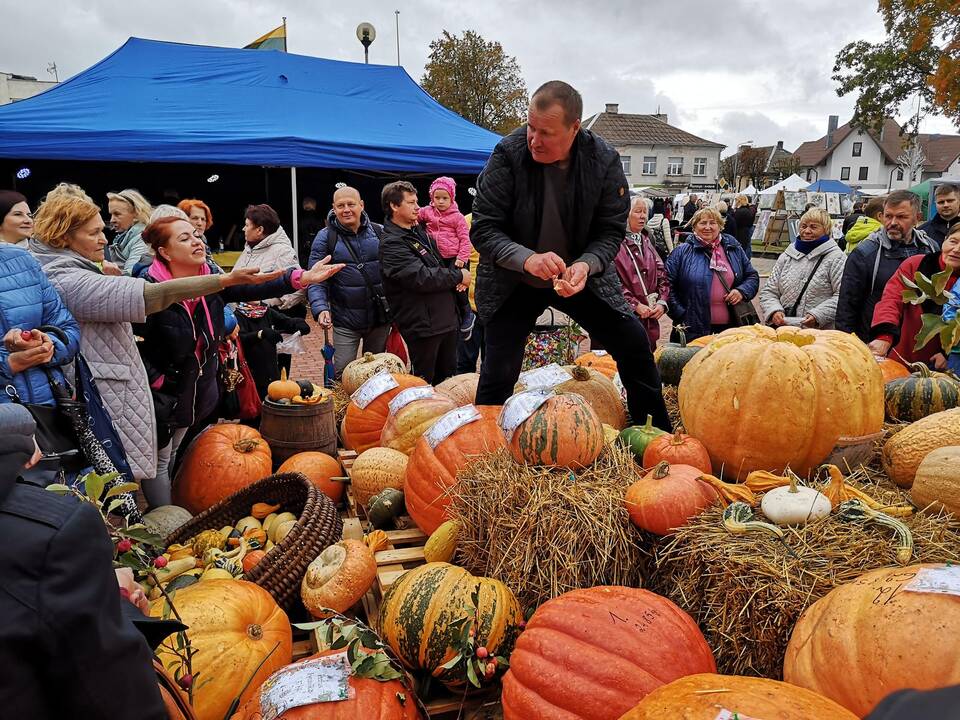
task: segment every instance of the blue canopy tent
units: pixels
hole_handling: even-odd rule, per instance
[[[806,187],[806,191],[844,194],[853,194],[853,189],[841,181],[825,179],[819,180]]]

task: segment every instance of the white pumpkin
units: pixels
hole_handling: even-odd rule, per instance
[[[761,510],[769,520],[779,526],[798,526],[828,516],[832,509],[832,504],[826,496],[813,488],[798,485],[796,476],[790,472],[791,481],[790,485],[773,489],[765,493],[761,501]]]

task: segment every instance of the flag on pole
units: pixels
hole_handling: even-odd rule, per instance
[[[286,27],[285,23],[280,26],[263,35],[244,47],[244,49],[265,50],[280,50],[286,52],[287,48]]]

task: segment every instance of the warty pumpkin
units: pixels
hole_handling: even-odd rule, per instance
[[[671,435],[664,434],[652,439],[644,450],[642,465],[646,468],[651,468],[662,462],[667,462],[671,464],[682,464],[694,467],[705,473],[710,473],[712,469],[709,453],[700,441],[693,437],[678,431]]]
[[[960,408],[935,413],[911,424],[898,432],[885,442],[881,451],[881,461],[884,472],[900,487],[909,488],[913,485],[914,479],[921,462],[931,451],[943,447],[960,445]]]
[[[703,474],[700,469],[685,465],[662,462],[633,484],[626,491],[624,502],[632,523],[639,528],[663,536],[672,534],[676,529],[686,524],[688,520],[718,501],[719,495],[709,484],[698,479]]]
[[[361,385],[378,372],[385,371],[392,373],[404,374],[408,371],[402,360],[396,355],[389,353],[364,353],[362,357],[349,363],[345,367],[341,377],[343,391],[348,395],[352,395]]]
[[[943,509],[960,518],[960,445],[939,448],[927,454],[920,463],[910,492],[913,503],[920,509],[929,508],[935,512]]]
[[[405,454],[390,448],[375,447],[364,451],[355,459],[350,471],[351,482],[355,499],[358,504],[366,506],[371,498],[386,488],[403,489],[409,457]]]
[[[875,570],[835,588],[808,608],[796,623],[786,650],[783,671],[785,681],[809,689],[835,701],[860,717],[867,715],[882,698],[894,691],[907,688],[931,689],[960,683],[960,667],[956,655],[956,639],[960,630],[960,601],[954,595],[906,591],[903,586],[915,579],[921,568],[943,568],[937,565],[928,564]]]
[[[402,575],[385,593],[380,607],[379,624],[381,635],[408,668],[425,670],[449,687],[461,686],[466,682],[465,665],[459,664],[449,670],[441,666],[453,659],[458,651],[451,646],[452,634],[448,624],[461,618],[477,616],[476,643],[486,647],[490,655],[509,656],[521,628],[523,614],[513,593],[501,582],[494,579],[474,576],[464,569],[443,562],[433,562],[415,568]],[[479,597],[478,607],[474,607],[470,597],[476,591]]]
[[[476,393],[479,381],[479,373],[465,373],[448,378],[436,386],[437,392],[448,397],[456,403],[457,407],[475,403]]]
[[[502,706],[505,720],[612,720],[632,708],[649,693],[667,682],[693,673],[716,672],[713,655],[695,621],[672,602],[647,590],[612,586],[603,586],[567,592],[541,605],[531,617],[510,658],[510,668],[503,679]]]
[[[914,422],[934,413],[958,407],[960,403],[960,382],[945,373],[933,372],[923,363],[914,363],[909,366],[915,371],[906,377],[892,380],[885,384],[885,407],[887,416],[892,420],[910,422]]]
[[[188,447],[173,484],[173,495],[174,503],[183,507],[193,514],[197,514],[209,508],[230,495],[271,474],[272,470],[272,459],[269,445],[256,430],[245,425],[232,423],[221,423],[207,428],[196,437]]]
[[[857,720],[857,716],[838,704],[811,691],[791,684],[765,678],[698,673],[677,679],[654,690],[618,720],[667,720],[673,718],[687,720],[717,720],[722,710],[737,713],[737,717],[764,718],[785,720]]]
[[[596,370],[611,379],[617,374],[617,365],[611,355],[605,351],[599,350],[586,353],[578,357],[573,361],[576,365]]]
[[[814,330],[791,327],[771,328],[757,325],[724,331],[687,363],[678,390],[680,413],[686,431],[701,441],[709,451],[713,466],[735,477],[743,477],[753,470],[782,471],[787,465],[803,478],[826,459],[841,438],[863,438],[883,431],[883,391],[882,372],[867,347],[852,334],[831,330]]]
[[[372,447],[379,446],[382,431],[389,412],[389,402],[406,388],[428,385],[422,378],[411,375],[392,373],[389,375],[396,381],[397,386],[380,393],[362,409],[354,399],[350,399],[343,423],[343,432],[344,444],[360,453]],[[371,377],[367,382],[371,382],[375,379]]]
[[[401,407],[395,405],[404,398],[404,393],[399,393],[392,403],[394,409],[390,410],[381,433],[380,446],[397,450],[407,455],[412,452],[417,440],[442,416],[458,406],[448,397],[434,392],[429,388],[422,388],[423,390],[431,390],[431,395],[413,400]],[[421,388],[409,388],[410,391],[419,391]]]
[[[602,423],[594,410],[581,395],[570,393],[554,393],[548,398],[512,431],[508,446],[516,462],[531,465],[580,469],[594,462],[604,447]],[[515,395],[505,403],[500,420],[501,428],[509,417],[512,402],[522,395]]]
[[[309,565],[301,583],[301,598],[306,609],[316,618],[326,617],[325,608],[341,613],[345,612],[360,600],[376,579],[377,564],[373,553],[362,540],[347,539],[325,548]]]
[[[193,672],[202,676],[194,690],[194,707],[198,720],[222,720],[233,700],[239,695],[241,705],[251,698],[265,679],[292,659],[292,630],[286,615],[267,591],[255,584],[241,580],[211,579],[196,583],[178,591],[174,602],[180,616],[188,627],[187,634],[197,653],[192,660]],[[162,617],[166,600],[162,598],[151,604],[150,614],[155,617]],[[161,646],[156,654],[164,665],[177,658]],[[249,680],[246,690],[239,694]]]
[[[578,365],[563,367],[570,374],[571,379],[554,386],[553,391],[560,393],[573,393],[581,395],[595,412],[603,424],[622,430],[627,424],[626,411],[619,392],[612,380],[598,370]],[[528,389],[521,381],[514,388],[515,392],[521,392]]]
[[[327,454],[320,452],[309,451],[295,454],[282,463],[278,469],[278,473],[301,473],[316,487],[331,499],[334,503],[338,503],[342,499],[344,491],[344,483],[330,478],[343,477],[343,472],[338,460]]]

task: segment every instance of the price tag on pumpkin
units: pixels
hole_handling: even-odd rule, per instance
[[[717,716],[713,720],[761,720],[752,716],[748,716],[736,711],[732,711],[725,709],[721,709]]]
[[[542,388],[537,388],[512,395],[504,404],[498,422],[503,433],[508,442],[512,441],[513,436],[517,428],[525,421],[542,405],[551,397],[555,395],[552,389]]]
[[[374,375],[361,385],[351,396],[351,401],[361,409],[365,409],[370,404],[377,398],[384,393],[399,386],[399,384],[388,371],[382,370]]]
[[[475,406],[471,404],[457,408],[448,412],[441,417],[424,433],[424,437],[432,449],[436,449],[439,444],[457,430],[469,423],[481,419],[481,415]]]
[[[960,566],[944,566],[946,567],[922,568],[918,570],[915,577],[904,585],[903,589],[907,591],[955,595],[960,595]]]
[[[557,363],[552,364],[539,368],[534,369],[521,373],[518,380],[528,389],[541,388],[553,388],[558,385],[571,379],[571,374]]]
[[[408,388],[402,391],[391,400],[389,404],[389,411],[391,415],[395,415],[402,408],[417,400],[434,396],[434,388],[430,386],[425,386],[421,387],[416,387]]]
[[[598,357],[602,357],[608,355],[608,352],[604,350],[597,349],[592,351],[595,356]]]
[[[319,658],[307,660],[290,665],[276,672],[260,687],[260,703],[263,720],[273,720],[293,708],[319,703],[343,701],[351,697],[349,681],[351,671],[345,652]]]

